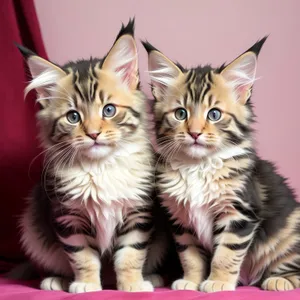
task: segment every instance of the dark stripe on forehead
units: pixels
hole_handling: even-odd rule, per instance
[[[190,84],[188,84],[187,87],[187,91],[190,96],[190,97],[192,100],[192,102],[195,98],[194,95],[195,97],[194,92],[194,90],[192,89]]]
[[[93,77],[97,80],[98,79],[97,75],[95,71],[95,67],[97,66],[91,66],[92,74]]]
[[[74,88],[77,94],[80,96],[81,100],[84,100],[84,96],[79,88],[77,83],[75,83],[74,86]]]
[[[207,78],[210,83],[213,83],[212,75],[212,71],[209,71],[207,75]]]
[[[104,102],[104,94],[103,90],[100,90],[99,94],[99,98],[102,103]]]
[[[185,109],[187,106],[188,96],[186,92],[184,96],[183,102]]]
[[[79,78],[77,73],[73,73],[73,85],[76,92],[80,97],[82,101],[83,99],[84,101],[84,97],[78,85]]]
[[[211,84],[207,82],[206,85],[206,86],[202,93],[201,98],[201,99],[202,104],[204,100],[206,95],[209,91],[211,88]]]
[[[190,70],[187,75],[186,80],[186,82],[189,82],[194,74],[194,71],[192,70]]]
[[[96,91],[98,87],[98,80],[97,75],[95,71],[95,66],[91,66],[91,70],[90,74],[91,80],[91,100],[94,101],[95,101],[96,93]]]
[[[208,106],[210,107],[212,103],[213,96],[211,94],[208,99]]]
[[[75,93],[72,97],[72,99],[74,102],[75,107],[78,108],[78,105],[77,96]]]
[[[92,85],[93,91],[91,97],[92,101],[95,101],[96,93],[98,86],[98,82],[96,81],[94,81]]]

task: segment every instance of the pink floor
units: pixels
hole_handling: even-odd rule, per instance
[[[158,289],[153,293],[128,293],[110,290],[81,294],[70,294],[65,292],[45,291],[39,290],[37,282],[22,282],[12,281],[4,279],[0,279],[0,300],[16,300],[37,299],[45,300],[68,299],[109,300],[118,299],[129,300],[152,299],[171,300],[176,299],[185,300],[194,299],[217,300],[261,300],[265,299],[300,300],[300,289],[286,292],[268,292],[262,291],[256,288],[243,287],[234,292],[223,292],[211,294],[207,294],[199,292],[189,291],[173,291],[169,289]]]

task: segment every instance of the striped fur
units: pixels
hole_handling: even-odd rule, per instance
[[[154,109],[159,158],[158,159],[157,182],[162,199],[162,205],[168,209],[177,251],[184,271],[183,278],[176,280],[171,287],[178,290],[189,289],[210,292],[235,289],[238,284],[258,285],[267,290],[288,290],[300,287],[300,207],[287,183],[277,172],[271,163],[261,159],[256,155],[251,126],[254,118],[250,96],[255,77],[257,56],[266,38],[264,38],[227,66],[213,68],[209,66],[186,69],[173,63],[149,43],[143,43],[149,55],[149,72],[152,82],[152,89],[155,100]],[[215,118],[219,111],[221,118]]]
[[[145,276],[161,284],[159,278],[153,274],[164,253],[163,246],[160,246],[160,255],[157,254],[157,248],[155,230],[153,186],[153,152],[146,132],[147,124],[144,94],[139,90],[137,52],[133,34],[134,22],[130,21],[127,26],[122,28],[112,48],[104,59],[94,59],[71,62],[61,67],[50,63],[21,47],[21,50],[27,59],[33,78],[26,91],[36,89],[38,93],[38,101],[42,107],[38,114],[42,143],[46,151],[44,169],[41,179],[28,202],[28,206],[21,220],[22,235],[21,239],[24,250],[31,260],[41,267],[47,272],[56,276],[44,279],[41,284],[41,289],[56,290],[65,289],[73,293],[101,290],[101,257],[106,254],[113,254],[118,289],[126,291],[153,291],[153,285]],[[146,263],[147,251],[150,257]]]

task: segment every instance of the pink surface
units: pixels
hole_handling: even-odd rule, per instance
[[[258,66],[258,80],[255,85],[253,99],[258,117],[257,136],[259,151],[264,157],[277,162],[282,173],[287,176],[300,196],[299,161],[300,141],[299,136],[300,126],[299,117],[300,103],[299,99],[300,39],[299,31],[300,25],[300,0],[257,0],[247,1],[231,0],[191,1],[155,0],[148,1],[128,0],[124,1],[116,0],[105,1],[93,0],[55,0],[49,1],[35,0],[36,7],[45,44],[49,57],[60,64],[68,60],[91,56],[103,56],[108,50],[122,22],[126,22],[132,16],[136,16],[136,39],[146,38],[169,57],[187,66],[210,62],[215,65],[219,65],[236,57],[266,34],[270,36],[261,53]],[[146,52],[139,43],[140,70],[143,87],[149,95]]]
[[[207,294],[199,292],[189,291],[173,291],[169,289],[158,289],[153,293],[128,293],[110,290],[81,294],[70,294],[65,292],[47,291],[42,291],[37,288],[37,283],[19,282],[0,279],[0,300],[39,299],[47,300],[66,299],[86,299],[90,300],[97,299],[105,300],[112,299],[136,300],[141,299],[162,299],[166,300],[181,299],[187,300],[192,299],[219,300],[221,299],[226,300],[250,300],[277,299],[300,300],[300,289],[292,291],[282,292],[268,292],[262,291],[256,288],[243,287],[234,292],[223,292],[211,294]]]

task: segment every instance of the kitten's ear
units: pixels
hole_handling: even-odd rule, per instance
[[[102,65],[102,69],[114,72],[128,88],[133,90],[137,88],[139,84],[138,65],[137,47],[134,38],[134,19],[130,19],[126,26],[122,25],[122,27],[114,43],[114,44],[105,58]]]
[[[263,45],[267,38],[267,36],[253,45],[253,46],[229,64],[221,71],[221,74],[234,90],[238,101],[239,101],[244,105],[251,96],[251,90],[254,83],[255,79],[257,64],[257,59],[260,51]]]
[[[162,97],[167,89],[172,86],[176,85],[176,79],[183,74],[179,67],[154,47],[150,43],[141,41],[142,43],[148,53],[148,70],[150,75],[153,95],[158,99]]]
[[[58,66],[54,64],[49,61],[42,58],[30,50],[20,45],[16,44],[16,45],[25,59],[31,73],[32,79],[31,83],[26,87],[25,92],[25,96],[34,88],[37,92],[40,98],[44,98],[50,95],[48,89],[56,84],[58,80],[67,74]]]

